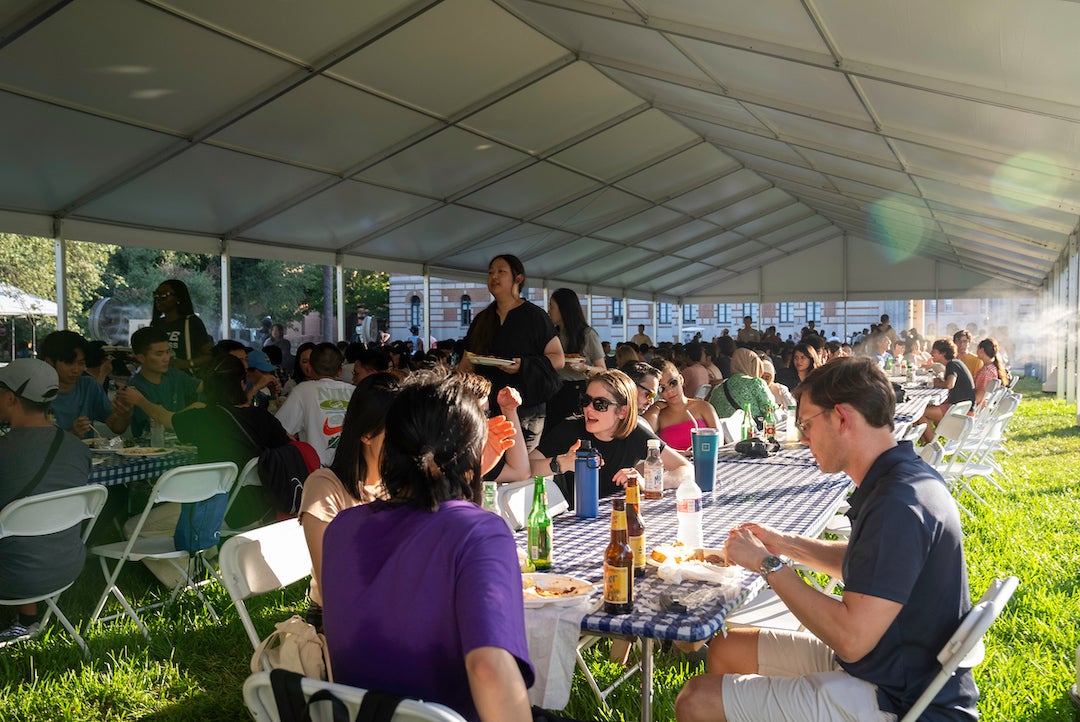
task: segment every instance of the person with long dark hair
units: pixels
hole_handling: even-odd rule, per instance
[[[526,690],[535,677],[527,650],[520,571],[513,537],[504,520],[478,506],[482,454],[488,427],[482,410],[460,378],[424,369],[407,378],[386,414],[380,471],[387,498],[340,511],[323,538],[322,590],[326,639],[336,682],[447,704],[468,720],[523,722],[532,719]]]
[[[210,361],[213,340],[202,321],[195,314],[189,291],[185,283],[177,279],[169,279],[162,282],[153,293],[153,309],[150,326],[166,331],[173,356],[171,363],[174,368],[178,368],[193,375]]]
[[[294,358],[292,376],[285,384],[282,391],[282,396],[287,396],[299,383],[316,378],[311,366],[310,361],[311,352],[315,349],[316,344],[312,342],[304,342],[298,347]]]
[[[320,590],[324,534],[328,525],[342,510],[385,497],[379,470],[379,458],[383,443],[385,416],[400,386],[398,380],[390,373],[376,373],[361,380],[352,395],[346,414],[341,437],[333,464],[329,467],[321,467],[307,477],[298,513],[312,561],[312,579],[309,590],[311,601],[308,620],[320,627],[322,598]]]
[[[776,382],[792,390],[802,382],[817,366],[821,365],[820,357],[813,346],[803,341],[794,346],[788,366],[777,370],[776,377]]]
[[[979,369],[974,378],[975,393],[976,393],[975,403],[976,407],[983,402],[987,383],[992,379],[998,379],[1002,385],[1007,386],[1010,380],[1008,372],[999,353],[999,348],[995,339],[988,337],[980,342],[977,347],[976,354],[983,365]]]
[[[512,386],[518,389],[523,397],[519,415],[527,448],[535,448],[543,431],[547,402],[560,388],[557,371],[565,365],[564,351],[555,328],[547,314],[522,296],[526,279],[524,266],[516,256],[504,254],[495,257],[488,266],[488,289],[495,300],[475,316],[465,340],[466,355],[460,363],[462,371],[474,371],[492,381],[492,391],[489,404],[492,409],[498,405],[497,396],[503,387]],[[469,354],[480,357],[474,365]]]
[[[565,366],[557,371],[563,387],[547,403],[545,430],[549,429],[579,411],[578,402],[580,395],[585,389],[590,374],[606,370],[603,350],[597,332],[587,324],[577,294],[569,288],[559,288],[551,294],[548,307],[548,314],[557,329],[566,359]]]

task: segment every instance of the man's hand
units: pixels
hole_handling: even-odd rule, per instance
[[[745,525],[731,530],[725,544],[725,555],[728,562],[736,564],[752,571],[757,571],[763,559],[769,555],[769,551],[761,540]]]
[[[502,415],[488,419],[488,431],[481,457],[481,471],[485,474],[495,467],[499,460],[508,449],[514,446],[515,426]]]
[[[748,531],[752,534],[763,544],[770,554],[774,554],[778,555],[782,553],[781,546],[784,536],[782,533],[771,527],[753,522],[749,522],[738,526],[734,530],[744,530]]]
[[[86,416],[79,416],[74,421],[71,430],[77,437],[82,438],[92,429],[92,421]]]
[[[136,407],[143,408],[145,401],[145,397],[139,390],[132,386],[128,386],[118,390],[114,398],[113,403],[114,408],[127,406],[127,408]]]
[[[617,470],[613,476],[613,481],[620,486],[625,487],[630,478],[636,478],[639,487],[644,487],[644,480],[636,469],[632,467],[628,467]]]

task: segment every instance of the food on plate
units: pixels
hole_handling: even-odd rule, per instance
[[[143,447],[135,447],[126,449],[121,453],[128,456],[151,455],[166,453],[167,449],[163,448]]]
[[[664,563],[670,559],[678,563],[684,561],[693,557],[695,550],[678,542],[671,545],[660,545],[654,548],[650,555],[653,560],[659,563]]]
[[[662,564],[670,560],[678,564],[689,562],[698,562],[710,564],[717,566],[727,566],[726,559],[723,550],[706,548],[694,549],[677,542],[671,545],[659,545],[652,550],[650,557],[653,562]]]
[[[526,599],[559,598],[579,595],[586,587],[569,580],[562,580],[564,583],[553,586],[542,587],[536,584],[533,577],[524,575],[522,579],[523,593]]]

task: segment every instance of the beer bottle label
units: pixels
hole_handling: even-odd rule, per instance
[[[613,567],[605,563],[604,568],[604,601],[613,604],[627,604],[629,600],[629,592],[631,580],[631,569],[627,567]]]
[[[550,560],[552,547],[552,531],[550,527],[530,529],[528,533],[529,541],[529,549],[530,553],[529,557],[531,561],[546,561]]]
[[[635,568],[643,568],[646,564],[646,554],[645,533],[640,534],[642,535],[629,537],[629,545],[633,553],[634,565]]]
[[[632,486],[627,486],[626,491],[626,504],[640,504],[640,495],[639,488],[636,484]]]
[[[627,524],[625,511],[621,512],[616,511],[612,513],[610,531],[627,530]]]
[[[702,509],[700,496],[695,498],[678,499],[676,505],[677,513],[691,513],[700,512]]]

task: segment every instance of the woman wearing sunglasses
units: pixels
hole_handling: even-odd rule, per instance
[[[660,387],[662,402],[654,405],[643,416],[665,444],[685,454],[692,450],[692,442],[691,429],[696,428],[719,428],[719,420],[713,407],[706,401],[695,398],[689,398],[685,395],[682,376],[674,364],[668,361],[656,362],[661,372]]]
[[[621,371],[609,370],[592,377],[582,398],[582,415],[565,421],[553,430],[530,455],[533,474],[565,473],[563,492],[567,499],[573,499],[573,469],[575,454],[581,441],[589,440],[602,457],[603,465],[600,470],[600,496],[607,496],[617,491],[631,475],[640,475],[636,466],[647,457],[647,441],[657,438],[648,426],[638,421],[638,391],[631,379]],[[665,476],[665,487],[674,488],[682,479],[682,474],[692,473],[692,468],[687,459],[669,447],[662,445],[661,455],[666,471],[674,472]]]

